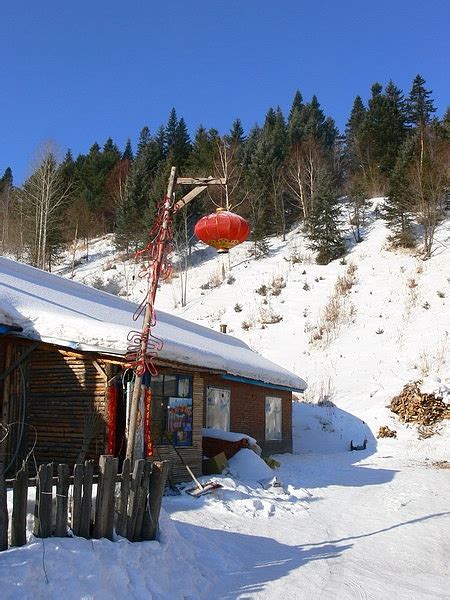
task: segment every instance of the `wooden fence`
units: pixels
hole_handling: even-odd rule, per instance
[[[64,537],[70,533],[87,539],[105,537],[112,540],[114,529],[118,535],[125,537],[131,541],[140,541],[156,539],[160,509],[168,471],[168,461],[152,462],[145,460],[137,460],[131,473],[129,459],[123,462],[122,473],[118,474],[118,458],[102,455],[99,460],[98,475],[94,475],[94,461],[87,461],[83,464],[75,465],[72,477],[67,464],[57,464],[57,476],[53,477],[54,469],[53,463],[41,465],[35,478],[28,478],[28,465],[24,464],[14,480],[4,480],[4,466],[0,462],[0,551],[8,548],[8,534],[10,529],[11,546],[24,546],[27,540],[26,525],[28,509],[28,488],[36,486],[33,534],[37,537]],[[7,486],[13,486],[13,507],[11,519],[8,518],[7,503]],[[96,498],[92,494],[94,484],[98,484]]]

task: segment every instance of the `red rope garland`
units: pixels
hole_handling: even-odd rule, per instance
[[[144,248],[136,253],[135,259],[142,262],[138,276],[142,279],[146,278],[149,282],[146,296],[133,315],[133,320],[138,320],[144,312],[146,307],[150,305],[151,315],[151,321],[149,326],[143,327],[141,331],[132,330],[128,335],[128,344],[126,358],[128,364],[141,376],[147,372],[154,376],[158,374],[154,361],[163,347],[163,341],[152,334],[152,329],[156,324],[156,316],[154,301],[159,282],[167,280],[174,271],[169,257],[173,249],[173,222],[171,214],[164,229],[163,220],[166,215],[166,205],[168,198],[164,197],[158,206],[157,217],[153,226],[149,233],[150,241]],[[146,353],[142,352],[142,343],[144,339],[148,340]]]

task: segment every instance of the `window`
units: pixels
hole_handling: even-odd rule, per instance
[[[282,402],[280,397],[271,397],[267,396],[265,403],[265,440],[282,440]]]
[[[192,446],[193,412],[192,387],[192,376],[175,374],[171,375],[160,375],[151,378],[150,386],[152,393],[152,427],[154,436],[159,445],[169,444],[169,439],[175,446]]]
[[[230,398],[231,394],[230,390],[211,387],[207,387],[206,418],[206,427],[230,431]]]

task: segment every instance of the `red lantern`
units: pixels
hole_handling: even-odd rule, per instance
[[[216,248],[219,253],[226,253],[235,246],[243,242],[248,238],[250,231],[247,221],[238,215],[222,208],[218,208],[215,213],[203,217],[196,223],[194,231],[197,238],[206,244]]]

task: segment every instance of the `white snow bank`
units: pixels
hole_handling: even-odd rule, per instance
[[[420,385],[420,390],[422,394],[434,394],[435,396],[443,398],[444,402],[450,403],[450,386],[443,382],[440,378],[435,375],[430,375],[425,377]]]
[[[162,510],[160,521],[161,533],[159,542],[132,543],[123,538],[113,542],[105,539],[97,540],[86,540],[82,538],[45,538],[45,555],[43,559],[43,542],[34,538],[24,548],[14,548],[0,553],[1,595],[2,600],[34,600],[38,598],[63,598],[67,600],[93,599],[98,600],[121,600],[125,598],[163,600],[169,599],[180,600],[208,597],[211,591],[214,575],[211,571],[207,578],[203,575],[201,565],[187,558],[192,555],[192,539],[186,539],[179,534],[173,523]],[[43,561],[48,578],[48,584],[43,570]]]
[[[216,439],[220,439],[232,442],[236,442],[246,438],[251,445],[256,445],[256,440],[250,436],[242,433],[235,432],[231,432],[219,429],[211,428],[202,428],[202,436]]]
[[[230,473],[238,479],[245,482],[256,482],[274,477],[274,472],[256,453],[249,449],[243,448],[227,461],[230,471]]]
[[[129,331],[140,330],[140,323],[133,320],[137,305],[121,298],[15,261],[0,257],[0,309],[8,321],[23,327],[23,336],[56,343],[64,346],[86,350],[101,351],[122,355],[126,353]],[[152,333],[163,341],[164,345],[158,356],[163,360],[203,367],[268,383],[300,389],[306,388],[306,384],[300,377],[257,354],[246,344],[239,339],[157,310],[157,324]]]
[[[373,436],[367,424],[357,417],[334,406],[320,406],[313,404],[293,402],[293,436],[294,452],[319,452],[324,454],[349,451],[351,442],[357,446],[363,445],[364,440],[373,441]]]

